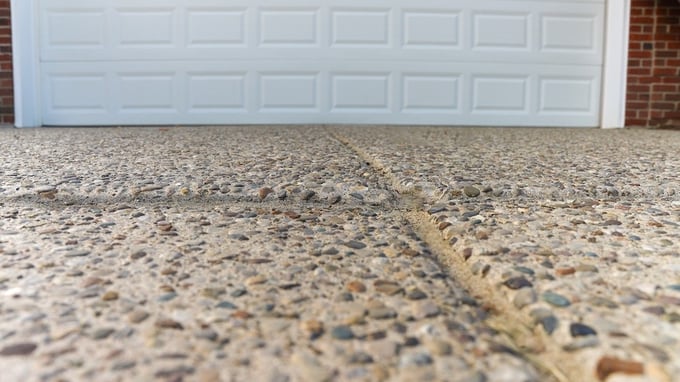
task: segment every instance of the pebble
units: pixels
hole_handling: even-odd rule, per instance
[[[216,306],[216,308],[225,309],[230,309],[232,310],[237,309],[237,306],[232,303],[228,301],[220,301]]]
[[[406,289],[406,298],[410,300],[419,300],[424,299],[428,297],[427,294],[420,289],[416,287],[411,287]]]
[[[366,285],[359,281],[354,280],[356,281],[351,281],[346,285],[346,289],[351,292],[356,293],[362,293],[367,291]]]
[[[83,257],[88,256],[91,252],[87,250],[77,249],[79,250],[73,250],[66,252],[64,256],[67,257]]]
[[[93,340],[101,340],[107,338],[116,331],[114,330],[116,329],[108,328],[102,328],[95,330],[92,335]]]
[[[113,371],[118,371],[127,370],[135,367],[137,363],[136,361],[128,360],[122,360],[120,361],[116,361],[112,364],[111,369]]]
[[[17,343],[5,346],[0,351],[0,356],[25,356],[30,355],[36,350],[38,346],[36,343],[28,342],[23,342],[21,343]]]
[[[155,378],[161,378],[173,381],[182,381],[184,376],[191,375],[195,373],[195,368],[190,366],[185,366],[182,365],[174,367],[161,369],[155,372],[154,375]]]
[[[361,249],[366,248],[366,244],[363,243],[355,240],[351,240],[349,241],[344,243],[344,245],[350,248],[355,249]]]
[[[402,355],[400,359],[399,366],[402,367],[419,367],[429,365],[433,363],[433,359],[429,354],[422,352],[418,352],[414,353],[410,353]]]
[[[149,317],[149,313],[145,311],[141,310],[135,310],[128,314],[128,320],[132,323],[138,323],[142,322],[148,318]]]
[[[471,197],[478,197],[480,194],[481,193],[479,189],[475,187],[471,186],[467,186],[463,188],[463,192],[466,196]]]
[[[155,326],[162,329],[166,329],[183,330],[184,328],[182,324],[174,320],[170,319],[159,319],[159,320],[155,322]]]
[[[639,362],[630,360],[625,360],[608,356],[604,356],[598,360],[596,368],[596,373],[600,381],[604,381],[612,374],[620,373],[630,375],[641,375],[644,373],[645,369],[643,364]]]
[[[374,362],[374,361],[373,357],[369,354],[365,352],[360,351],[358,352],[352,353],[348,358],[348,363],[351,364],[369,364]]]
[[[169,292],[171,293],[167,293],[163,294],[156,299],[159,302],[167,302],[174,299],[178,296],[178,294],[174,292]]]
[[[547,291],[549,292],[544,292],[541,297],[542,297],[543,301],[544,301],[554,306],[559,307],[566,307],[570,305],[571,304],[569,300],[565,297],[559,294],[552,292]]]
[[[605,307],[611,309],[615,309],[619,307],[619,305],[615,302],[607,298],[602,297],[598,296],[596,296],[589,299],[589,303],[593,305],[594,306],[598,306]]]
[[[397,312],[393,309],[388,307],[378,307],[376,308],[372,308],[368,309],[368,317],[374,319],[389,319],[394,318],[397,316]]]
[[[267,196],[273,192],[273,189],[272,189],[268,187],[264,187],[258,190],[258,196],[260,200],[264,200]]]
[[[596,266],[589,264],[580,264],[575,267],[575,268],[577,272],[598,272],[598,268]]]
[[[586,336],[593,335],[597,335],[597,333],[594,329],[589,326],[579,323],[571,323],[569,328],[571,336],[574,337]]]
[[[519,277],[514,277],[506,280],[503,282],[503,286],[504,285],[510,289],[515,290],[528,287],[532,287],[534,285],[524,277],[522,276],[517,276]]]
[[[571,275],[575,273],[576,273],[576,268],[572,267],[568,267],[566,268],[559,268],[555,269],[555,274],[559,276],[564,276]]]
[[[340,326],[336,326],[332,328],[330,333],[331,335],[334,339],[343,340],[348,340],[352,339],[356,336],[355,335],[352,330],[349,326],[341,325]]]
[[[116,300],[120,297],[119,296],[118,292],[113,291],[109,291],[102,295],[102,300],[105,301],[111,301]]]
[[[397,282],[386,280],[375,280],[374,285],[376,291],[389,295],[394,295],[403,292],[403,290]]]
[[[259,274],[247,278],[244,282],[247,286],[250,286],[262,284],[268,281],[267,277],[261,274]]]

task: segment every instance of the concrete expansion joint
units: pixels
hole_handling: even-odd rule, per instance
[[[589,375],[577,361],[564,352],[546,336],[534,329],[529,316],[518,312],[501,295],[496,293],[484,278],[473,274],[460,253],[456,253],[447,245],[435,226],[424,211],[426,204],[421,194],[414,188],[404,189],[397,178],[380,162],[340,134],[332,132],[332,136],[354,153],[363,161],[370,164],[374,170],[387,178],[399,195],[398,203],[402,206],[403,216],[430,248],[437,260],[441,263],[443,268],[448,270],[454,278],[487,308],[492,314],[487,323],[493,328],[504,334],[513,348],[545,374],[544,378],[561,382],[576,381],[585,381]]]
[[[471,197],[477,197],[479,190],[474,187],[465,188],[458,194],[453,193],[449,185],[439,184],[441,194],[431,193],[431,203],[426,197],[421,186],[405,183],[402,176],[394,174],[390,168],[351,139],[333,131],[331,135],[365,162],[370,164],[376,172],[387,178],[398,195],[398,203],[403,211],[403,217],[426,244],[443,267],[492,314],[485,323],[505,336],[510,346],[543,373],[542,380],[573,381],[607,380],[610,375],[628,375],[645,374],[651,381],[666,382],[673,380],[666,368],[656,360],[644,363],[606,356],[585,363],[578,351],[582,345],[561,343],[551,336],[553,328],[546,327],[534,313],[539,310],[520,309],[537,298],[529,296],[530,302],[519,302],[518,294],[514,295],[514,301],[505,293],[503,286],[516,287],[508,282],[502,283],[487,276],[489,265],[480,266],[481,262],[470,262],[471,249],[453,246],[459,238],[448,234],[457,223],[438,220],[436,214],[428,213],[429,208],[436,209],[441,200],[470,202]],[[548,200],[538,196],[535,203],[549,209],[560,208],[570,205],[575,206],[598,205],[597,199],[581,198],[563,201],[558,199]],[[626,204],[636,200],[637,195],[608,194],[599,200]],[[657,200],[666,200],[677,209],[678,203],[674,196],[676,191],[672,189],[657,196]],[[475,241],[486,240],[485,233],[481,232]],[[513,197],[499,197],[512,205]],[[580,324],[571,324],[572,336],[576,327]],[[477,226],[483,231],[484,220]],[[593,337],[595,346],[599,342]],[[531,195],[524,195],[531,201]]]

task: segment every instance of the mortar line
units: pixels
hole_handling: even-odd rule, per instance
[[[331,136],[358,156],[378,173],[385,177],[399,195],[398,202],[403,209],[404,218],[432,252],[437,261],[444,266],[445,270],[457,282],[483,304],[493,307],[490,318],[486,320],[486,324],[505,335],[519,353],[540,371],[548,374],[559,382],[580,381],[592,379],[592,375],[585,370],[577,359],[561,349],[557,343],[533,324],[529,315],[518,310],[486,280],[472,273],[463,256],[447,245],[431,222],[430,217],[424,210],[425,201],[418,191],[400,191],[399,181],[385,165],[346,138],[336,132],[328,132]]]

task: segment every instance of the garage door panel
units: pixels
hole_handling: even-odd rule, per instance
[[[110,63],[102,73],[87,72],[91,64],[56,63],[45,66],[44,83],[57,84],[56,91],[45,92],[45,124],[110,124],[117,125],[126,123],[128,114],[136,115],[135,123],[221,123],[227,117],[230,123],[283,123],[299,121],[312,123],[314,118],[334,123],[358,123],[374,121],[399,124],[432,123],[486,125],[486,121],[506,118],[502,125],[556,125],[556,117],[566,117],[559,125],[572,126],[596,126],[598,118],[600,71],[597,67],[586,70],[571,66],[558,66],[535,69],[521,65],[505,65],[501,72],[496,64],[392,63],[387,66],[381,61],[319,64],[294,61],[277,62],[278,70],[272,70],[269,64],[257,61],[244,62]],[[98,116],[93,119],[83,119],[84,115]],[[68,110],[76,110],[80,113],[68,114]],[[139,68],[152,68],[145,72]]]
[[[42,93],[45,124],[58,125],[98,124],[307,123],[380,123],[413,124],[598,126],[603,47],[604,0],[543,1],[527,0],[376,0],[369,3],[358,0],[159,0],[40,0]]]
[[[207,49],[219,49],[230,46],[243,47],[247,46],[246,37],[246,8],[231,8],[217,7],[215,8],[188,8],[186,12],[187,23],[187,48],[192,49],[200,48]]]
[[[353,112],[372,112],[385,113],[390,111],[392,103],[391,96],[391,73],[332,73],[330,86],[332,97],[331,112],[338,112],[342,113]]]
[[[452,49],[459,50],[462,48],[461,39],[462,32],[461,11],[427,9],[421,10],[406,9],[402,11],[403,19],[403,27],[402,46],[406,48],[435,49],[439,50],[444,49]]]
[[[379,46],[388,47],[391,43],[391,13],[390,9],[367,9],[331,9],[331,37],[330,46],[352,47],[353,46]]]
[[[55,3],[44,0],[46,5],[41,13],[46,27],[43,35],[41,58],[47,61],[154,60],[231,59],[235,57],[258,59],[295,57],[322,59],[364,58],[367,49],[382,48],[370,53],[376,59],[403,60],[411,49],[418,49],[418,56],[409,59],[446,61],[493,62],[571,63],[581,65],[596,65],[602,62],[602,23],[604,7],[602,2],[580,3],[517,1],[453,1],[444,8],[439,1],[421,1],[418,8],[411,7],[406,0],[395,1],[390,7],[363,6],[299,6],[292,2],[276,2],[277,6],[240,5],[237,1],[225,8],[224,3],[185,3],[179,0],[163,0],[155,7],[143,6],[143,1],[115,7],[112,1],[100,2],[102,8],[84,7],[85,0],[67,0]],[[69,22],[48,22],[72,13]],[[98,14],[96,24],[88,17],[94,13]],[[74,30],[92,31],[86,37]],[[179,4],[172,8],[162,4]]]
[[[320,43],[319,34],[319,8],[292,9],[280,8],[265,8],[257,10],[259,14],[258,21],[258,33],[259,37],[258,42],[261,47],[272,46],[296,46],[305,45],[311,47],[318,47]]]
[[[175,99],[175,92],[178,85],[176,82],[175,73],[170,72],[162,73],[152,72],[154,73],[121,73],[117,75],[117,82],[119,89],[119,95],[115,98],[120,100],[119,108],[119,112],[151,113],[156,112],[178,112],[180,108]]]
[[[529,110],[529,91],[530,77],[521,75],[474,75],[472,78],[472,100],[473,98],[472,112],[479,114],[494,114],[517,113],[526,114]]]
[[[226,112],[230,111],[243,113],[247,111],[246,96],[247,72],[198,72],[194,73],[190,72],[186,74],[187,81],[188,109],[188,113],[199,113]]]
[[[447,74],[443,73],[434,73],[425,75],[421,73],[404,73],[402,77],[402,111],[405,113],[446,113],[455,114],[460,112],[460,106],[459,102],[462,89],[461,84],[461,75],[452,73]]]
[[[277,112],[281,113],[306,111],[307,112],[317,112],[320,110],[319,89],[319,72],[267,72],[265,73],[258,73],[259,81],[259,110],[267,112]]]

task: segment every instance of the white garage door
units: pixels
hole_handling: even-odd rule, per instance
[[[599,124],[603,46],[604,0],[135,0],[40,0],[40,63],[43,118],[46,125],[228,124],[241,123],[375,123],[408,124],[592,126]]]

